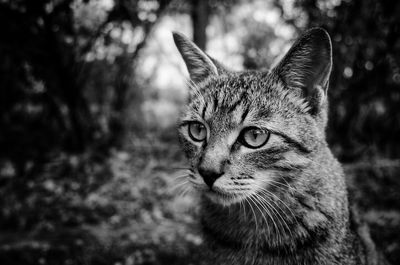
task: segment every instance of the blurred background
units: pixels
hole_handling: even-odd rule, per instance
[[[197,203],[191,195],[180,196],[176,189],[176,178],[184,174],[185,159],[179,149],[174,125],[181,105],[186,101],[188,73],[172,40],[171,31],[183,32],[215,58],[234,69],[268,68],[290,45],[303,30],[320,25],[330,33],[333,43],[334,65],[329,93],[330,109],[328,140],[333,151],[345,167],[352,198],[359,204],[366,220],[370,224],[373,238],[394,265],[400,262],[400,1],[380,0],[234,0],[230,1],[130,0],[0,0],[0,264],[109,264],[122,265],[145,264],[197,264],[193,258],[201,250],[202,241],[197,226]]]

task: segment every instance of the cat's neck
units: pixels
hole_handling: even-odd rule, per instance
[[[230,248],[239,248],[258,249],[270,253],[281,253],[296,252],[301,248],[310,247],[318,240],[327,236],[330,216],[318,210],[314,209],[310,198],[305,198],[299,195],[297,199],[281,198],[277,197],[271,200],[267,203],[260,204],[253,200],[246,200],[241,203],[228,206],[217,205],[204,198],[202,204],[202,225],[206,238],[217,244]]]

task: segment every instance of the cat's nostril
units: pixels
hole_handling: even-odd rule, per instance
[[[201,168],[199,168],[198,171],[199,173],[202,177],[204,181],[211,190],[212,188],[212,187],[215,181],[225,173],[217,172],[212,170]]]

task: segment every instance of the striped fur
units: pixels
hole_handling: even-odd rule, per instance
[[[211,264],[368,264],[363,245],[351,228],[347,195],[342,168],[332,155],[325,139],[325,131],[327,120],[327,90],[332,61],[329,35],[323,29],[312,29],[299,39],[277,66],[268,72],[254,71],[235,72],[227,70],[180,34],[174,34],[175,41],[186,63],[191,76],[189,101],[182,112],[178,129],[181,144],[192,166],[188,178],[192,186],[201,196],[201,223],[209,248],[207,256]],[[244,128],[251,127],[264,128],[270,132],[270,138],[266,144],[257,149],[247,148],[238,140]],[[189,123],[196,121],[205,125],[208,137],[202,142],[193,141],[188,132]],[[199,166],[222,172],[210,189],[199,172]]]

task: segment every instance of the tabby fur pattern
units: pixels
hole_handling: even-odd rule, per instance
[[[298,39],[279,63],[270,71],[231,71],[205,53],[179,32],[173,34],[174,40],[187,66],[190,76],[188,104],[184,107],[179,122],[179,139],[191,165],[188,179],[192,186],[201,196],[201,223],[207,248],[208,264],[249,265],[274,264],[278,265],[308,264],[338,264],[342,265],[365,264],[382,264],[371,242],[360,237],[350,217],[347,189],[342,168],[329,149],[325,136],[328,106],[327,93],[332,65],[332,51],[330,37],[324,29],[315,28],[308,31]],[[238,140],[242,132],[249,127],[260,128],[270,134],[267,143],[259,148],[248,148]],[[194,141],[188,127],[194,122],[202,125],[207,137],[202,141]]]

